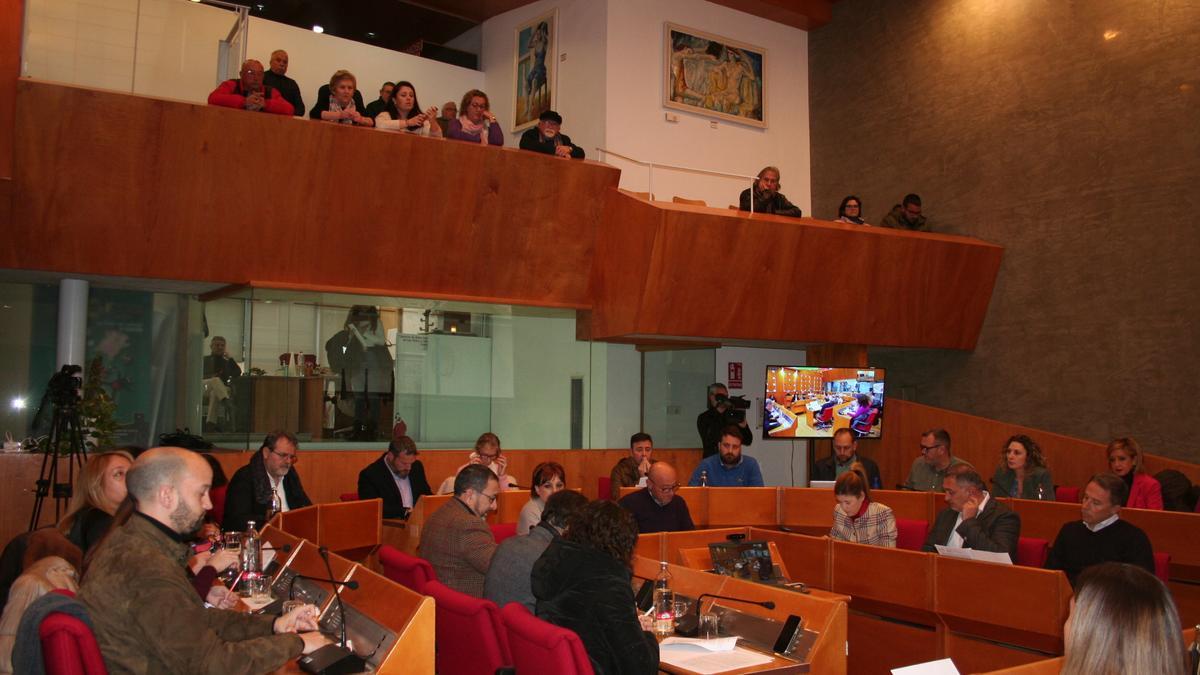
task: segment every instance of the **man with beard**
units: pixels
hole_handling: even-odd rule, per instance
[[[695,469],[689,481],[689,486],[730,487],[763,487],[764,483],[759,465],[754,458],[742,454],[742,438],[741,429],[736,425],[728,425],[722,430],[718,448],[718,454],[707,457]]]
[[[269,672],[327,643],[317,630],[318,609],[311,605],[299,607],[278,618],[219,609],[206,609],[187,577],[185,570],[190,549],[188,542],[202,524],[205,513],[212,505],[208,494],[213,472],[201,455],[179,448],[155,448],[139,456],[125,477],[129,495],[134,507],[128,521],[113,529],[97,549],[78,597],[90,613],[93,629],[110,672],[135,673],[230,672]]]
[[[538,124],[525,131],[520,140],[520,149],[533,151],[556,156],[560,158],[570,158],[583,159],[586,151],[572,143],[570,137],[561,133],[562,117],[556,111],[548,110],[540,114]]]
[[[378,498],[382,500],[382,517],[387,518],[407,518],[417,499],[433,493],[427,481],[422,462],[417,458],[418,450],[414,441],[405,435],[395,438],[390,442],[386,453],[359,473],[358,480],[358,498],[364,500]]]
[[[801,209],[793,204],[779,191],[781,174],[779,168],[769,165],[761,170],[753,187],[754,212],[792,217],[802,217]],[[751,211],[751,188],[747,188],[740,194],[740,211]]]
[[[282,512],[309,506],[313,504],[305,492],[295,467],[298,460],[298,438],[289,431],[275,430],[266,436],[258,452],[252,455],[250,461],[236,472],[230,480],[227,487],[223,527],[224,531],[241,531],[247,527],[248,522],[254,521],[258,530],[265,526],[275,510]]]
[[[454,477],[453,497],[432,514],[421,533],[418,555],[430,562],[440,582],[453,589],[476,598],[483,597],[485,577],[497,546],[494,536],[485,519],[488,513],[495,510],[500,483],[495,473],[484,464],[469,464]]]

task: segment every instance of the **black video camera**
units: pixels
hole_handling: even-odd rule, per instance
[[[727,407],[723,415],[725,421],[729,423],[740,423],[746,420],[746,411],[750,408],[751,402],[743,396],[735,396],[731,397],[723,394],[715,394],[714,399],[717,406],[726,405]]]
[[[48,382],[47,389],[50,399],[55,405],[66,407],[74,405],[79,401],[80,395],[79,391],[82,386],[82,379],[80,375],[82,367],[78,365],[63,365],[59,372],[55,373]]]

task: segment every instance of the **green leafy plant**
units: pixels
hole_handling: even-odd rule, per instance
[[[117,406],[103,386],[104,367],[101,356],[97,355],[89,364],[84,382],[82,401],[79,406],[80,420],[86,431],[84,440],[89,451],[112,446],[117,428],[116,413]]]

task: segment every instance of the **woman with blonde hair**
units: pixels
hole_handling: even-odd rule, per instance
[[[338,70],[332,76],[328,86],[322,85],[317,94],[316,102],[309,115],[313,119],[340,124],[363,126],[374,126],[374,119],[363,114],[365,109],[357,89],[357,82],[355,76],[347,70]]]
[[[66,515],[58,524],[58,530],[85,553],[103,537],[112,522],[113,516],[126,497],[125,475],[133,463],[133,456],[125,450],[113,450],[105,452],[93,453],[77,478],[73,490],[72,501]]]
[[[1143,455],[1139,445],[1133,438],[1123,437],[1112,440],[1105,449],[1111,472],[1124,480],[1129,489],[1129,495],[1125,508],[1134,508],[1160,510],[1164,509],[1161,491],[1161,486],[1157,480],[1145,472],[1143,465]]]
[[[449,122],[445,134],[448,138],[487,145],[501,146],[504,144],[503,133],[495,115],[490,110],[490,104],[487,94],[477,89],[471,89],[463,96],[458,118]]]
[[[73,593],[78,590],[76,569],[63,558],[56,556],[46,556],[33,563],[14,581],[0,619],[0,673],[13,673],[12,653],[16,638],[17,630],[24,612],[35,600],[56,589],[66,589]]]
[[[834,524],[830,532],[831,538],[843,541],[894,548],[897,540],[897,531],[894,514],[888,506],[870,500],[869,487],[866,471],[861,463],[856,462],[835,481],[834,492],[838,503],[834,510]]]
[[[1124,563],[1105,563],[1087,568],[1079,576],[1069,616],[1063,627],[1065,651],[1061,675],[1122,675],[1136,673],[1163,675],[1186,675],[1185,650],[1176,607],[1166,587],[1155,576],[1136,566]]]

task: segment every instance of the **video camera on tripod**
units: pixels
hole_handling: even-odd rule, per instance
[[[714,395],[714,401],[718,410],[724,405],[723,417],[723,421],[730,424],[737,424],[746,420],[746,412],[750,407],[751,403],[745,396],[735,396],[731,397],[724,394],[719,393]]]
[[[43,454],[40,476],[35,485],[35,501],[29,527],[31,531],[38,527],[44,500],[48,497],[55,499],[55,522],[63,515],[71,498],[76,468],[82,470],[87,457],[83,429],[80,418],[79,405],[81,401],[82,367],[78,365],[64,365],[50,379],[33,421],[35,429],[39,427],[48,401],[53,411],[49,432],[44,441],[38,448]],[[65,481],[61,479],[58,466],[60,459],[67,459],[67,475]]]

